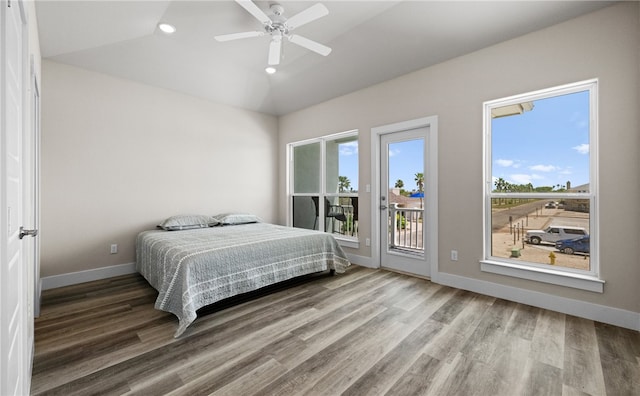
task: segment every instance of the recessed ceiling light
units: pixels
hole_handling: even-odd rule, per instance
[[[158,26],[159,29],[163,32],[167,34],[171,34],[176,32],[176,30],[175,26],[172,25],[167,23],[159,23]]]
[[[273,67],[269,67],[265,68],[265,71],[269,74],[274,74],[276,71],[277,70]]]

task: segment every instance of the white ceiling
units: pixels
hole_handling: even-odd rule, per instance
[[[288,42],[283,43],[284,57],[275,75],[265,74],[270,37],[266,36],[228,42],[216,42],[215,35],[262,29],[260,23],[234,1],[77,1],[36,0],[41,50],[44,58],[248,109],[276,115],[282,115],[533,31],[541,29],[612,4],[608,1],[324,1],[330,14],[297,29],[295,33],[329,46],[334,50],[325,58]],[[285,16],[290,17],[312,5],[315,1],[286,1],[278,1],[285,7]],[[156,29],[160,20],[176,26],[177,32],[169,37]],[[257,5],[270,16],[268,5],[276,1],[256,1]]]

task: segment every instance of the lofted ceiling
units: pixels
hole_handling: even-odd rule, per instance
[[[298,28],[295,33],[331,47],[332,51],[327,58],[288,42],[283,43],[283,58],[274,75],[265,74],[270,37],[266,36],[226,42],[216,42],[215,35],[263,29],[260,22],[234,1],[149,1],[81,1],[35,0],[42,56],[54,61],[181,92],[213,101],[275,115],[283,115],[368,86],[597,10],[613,3],[606,1],[322,1],[329,11],[328,15]],[[284,16],[289,17],[313,5],[316,1],[278,1],[285,9]],[[166,35],[157,28],[158,22],[169,22],[178,29],[173,35]],[[270,16],[269,5],[276,1],[256,1],[257,6]]]

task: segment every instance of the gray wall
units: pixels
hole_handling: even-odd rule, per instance
[[[189,96],[44,60],[43,65],[42,114],[41,257],[41,276],[48,276],[134,262],[135,236],[140,231],[153,228],[167,216],[189,213],[214,214],[226,211],[244,211],[256,214],[267,221],[277,222],[278,175],[277,170],[277,119],[272,116],[216,104]],[[119,254],[111,255],[109,249],[111,243],[119,244]]]
[[[285,151],[286,143],[352,129],[360,129],[360,208],[359,229],[361,241],[359,250],[349,250],[353,254],[371,258],[371,250],[362,242],[371,236],[371,198],[363,186],[371,183],[370,133],[373,127],[437,114],[439,125],[438,143],[439,271],[446,273],[623,309],[640,313],[638,254],[634,250],[640,234],[640,185],[637,174],[640,168],[639,75],[639,3],[624,2],[555,26],[514,39],[323,103],[280,118],[280,220],[285,220]],[[600,195],[601,277],[606,280],[605,292],[601,294],[485,273],[479,270],[483,252],[483,203],[482,170],[483,166],[482,105],[485,101],[583,80],[599,77]],[[459,261],[453,263],[448,256],[451,249],[459,250]]]

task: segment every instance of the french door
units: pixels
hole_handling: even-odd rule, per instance
[[[373,218],[378,229],[376,233],[378,245],[373,255],[374,259],[378,258],[380,267],[424,277],[431,277],[433,268],[437,268],[437,159],[436,142],[437,118],[429,117],[372,129],[376,141],[374,158],[378,162],[374,168],[377,173],[377,187],[375,192]]]

